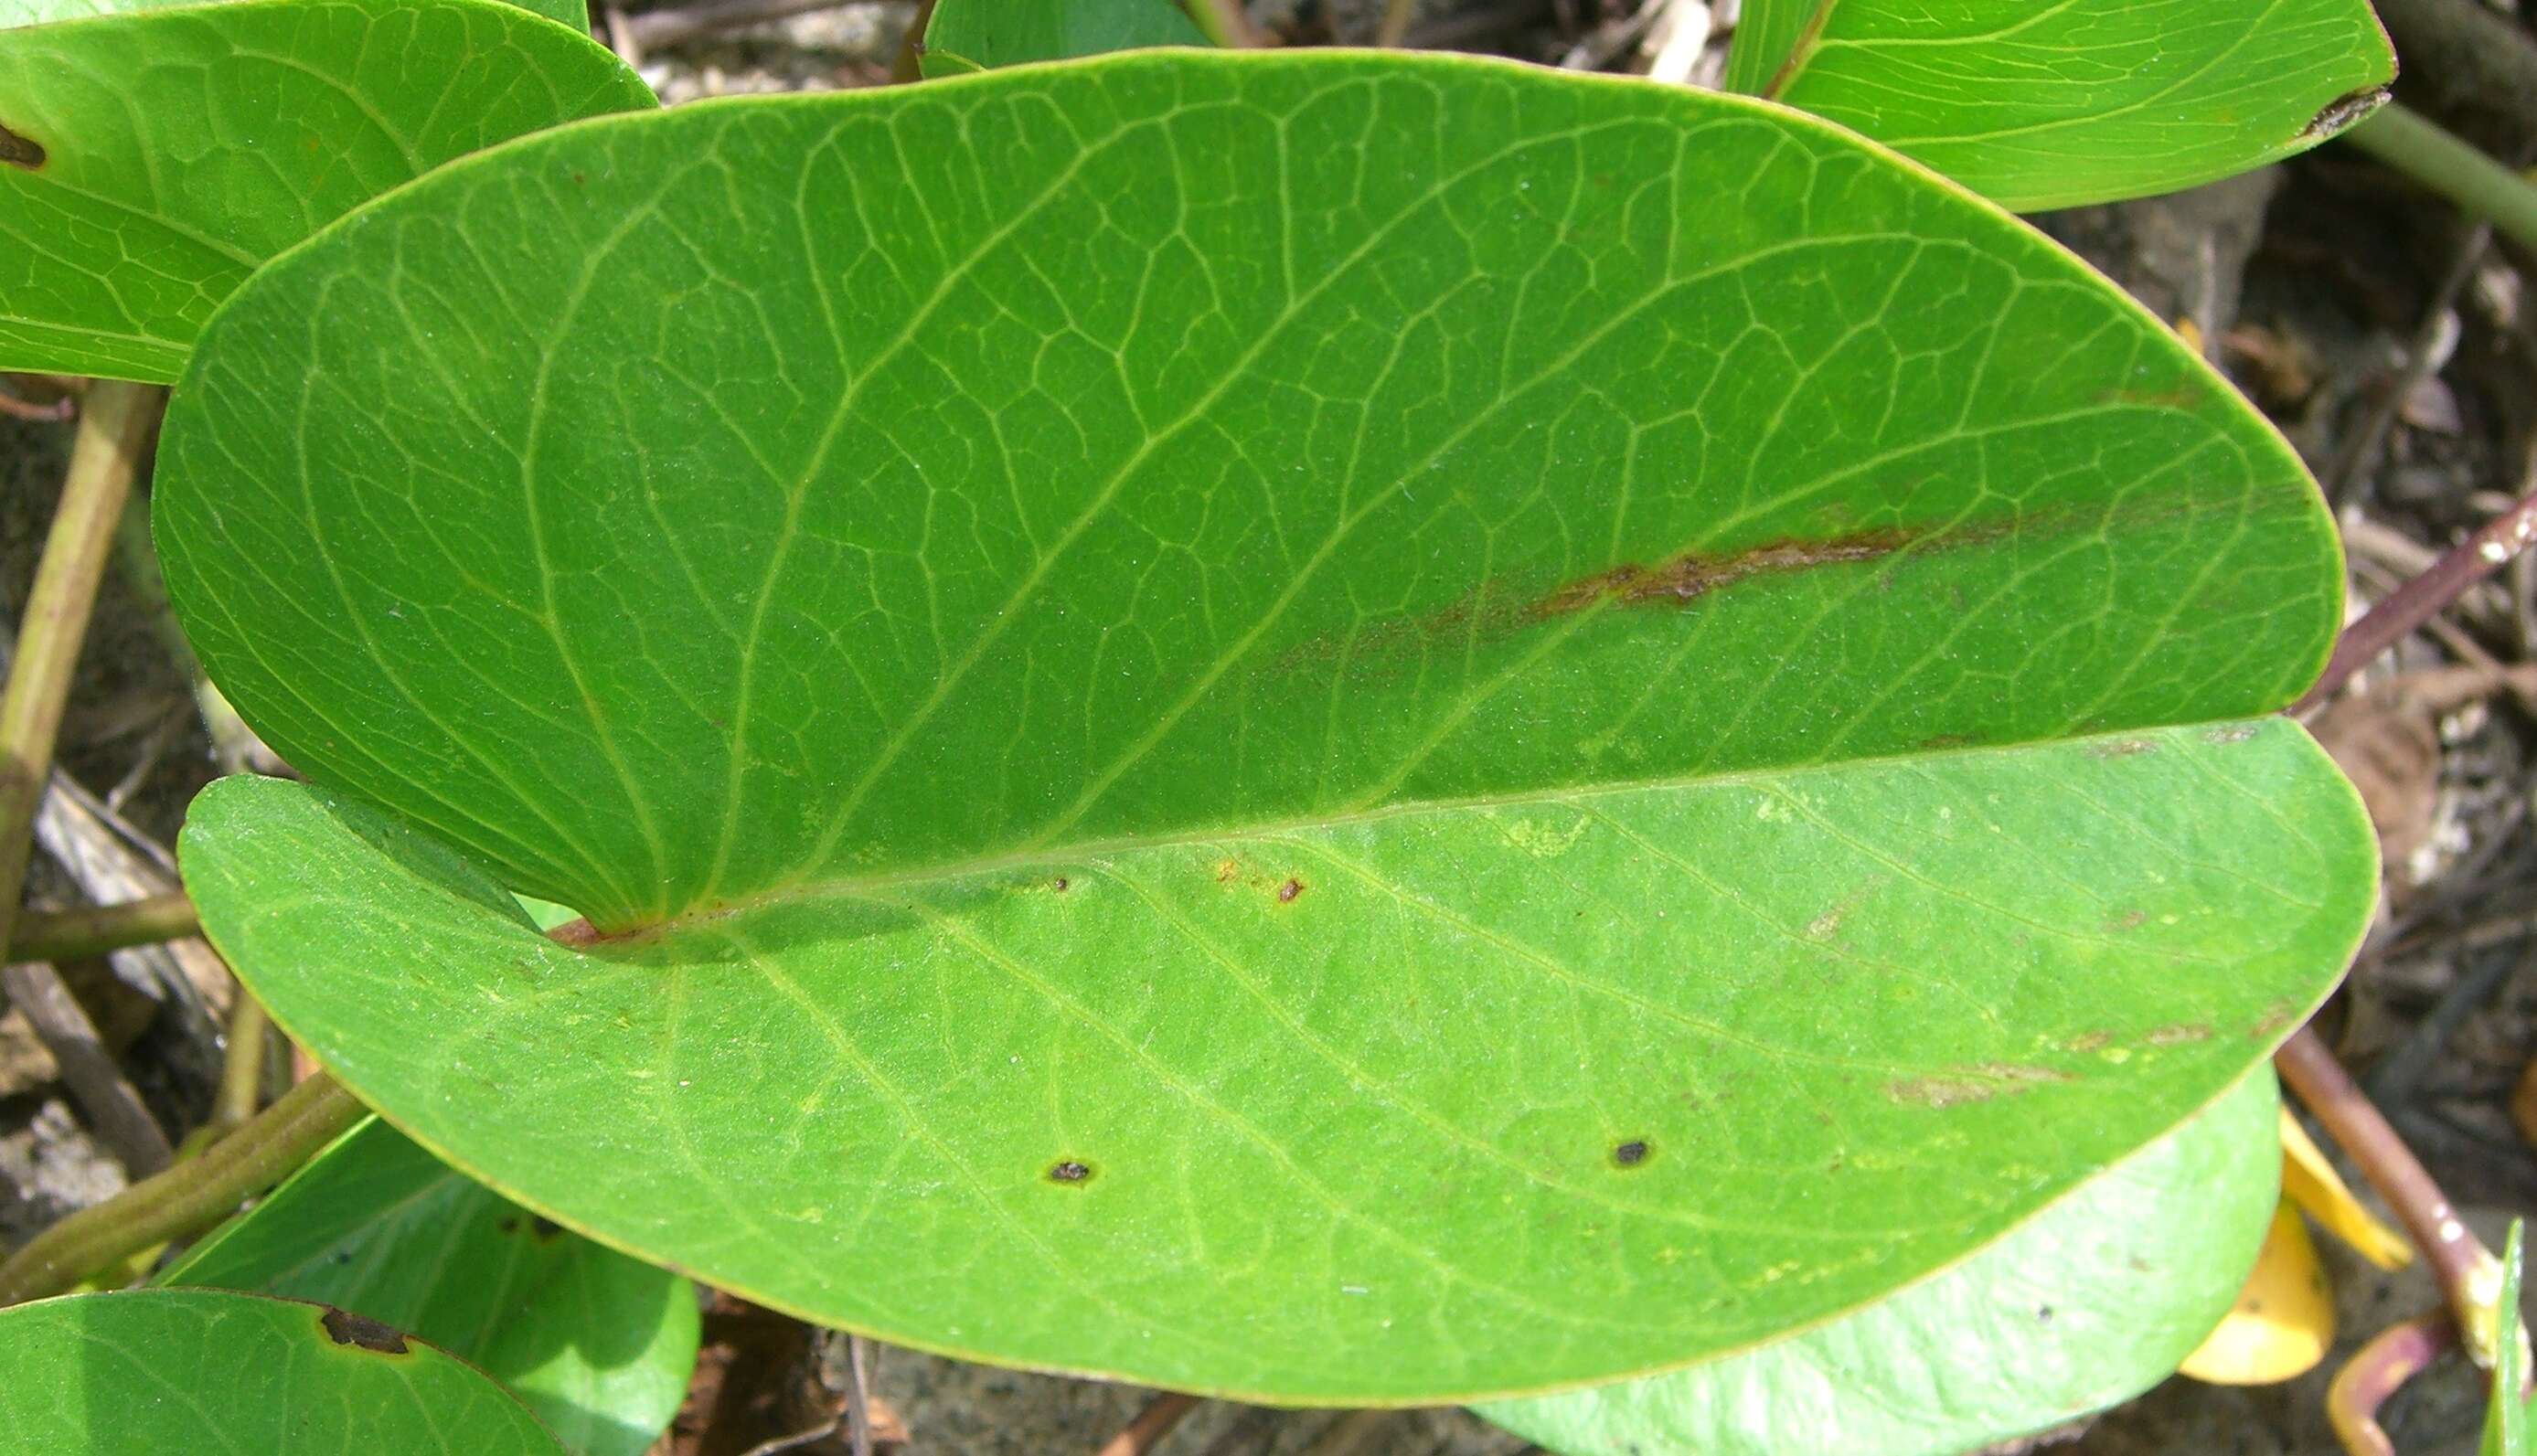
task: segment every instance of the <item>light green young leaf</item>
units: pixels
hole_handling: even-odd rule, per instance
[[[639,1456],[667,1426],[685,1395],[698,1345],[698,1311],[691,1283],[563,1231],[458,1173],[374,1117],[337,1141],[247,1213],[218,1231],[158,1278],[161,1285],[222,1288],[324,1302],[414,1333],[471,1361],[516,1395],[579,1456]]]
[[[0,31],[0,369],[54,371],[162,382],[174,379],[210,312],[257,267],[364,200],[473,150],[578,117],[654,105],[649,90],[603,46],[495,0],[240,0]]]
[[[1854,1456],[1954,1456],[2029,1433],[2124,1400],[2169,1375],[2230,1307],[2260,1245],[2277,1198],[2280,1163],[2275,1077],[2261,1068],[2210,1108],[2091,1179],[1963,1264],[1824,1326],[1748,1352],[1641,1381],[1480,1407],[1483,1417],[1564,1456],[1623,1456],[1654,1451],[1744,1456],[1819,1451]]]
[[[0,1310],[0,1456],[58,1456],[74,1452],[112,1453],[232,1451],[267,1456],[337,1456],[349,1452],[464,1451],[473,1456],[562,1456],[562,1450],[530,1413],[482,1373],[426,1343],[323,1305],[208,1290],[148,1290],[51,1298]]]
[[[2504,1257],[2504,1280],[2496,1304],[2499,1322],[2487,1419],[2480,1446],[2482,1456],[2526,1456],[2530,1449],[2529,1428],[2531,1414],[2526,1396],[2528,1345],[2520,1314],[2520,1292],[2524,1271],[2524,1222],[2512,1221]]]
[[[2011,209],[2032,211],[2172,191],[2244,171],[2313,147],[2376,107],[2395,74],[2394,53],[2364,0],[1746,0],[1725,74],[1728,88],[1810,110],[1885,143]]]
[[[2235,1085],[2333,981],[2371,908],[2374,849],[2350,789],[2278,707],[2315,672],[2341,615],[2332,527],[2288,448],[2160,325],[2033,231],[1819,121],[1744,100],[1443,58],[1177,52],[590,123],[474,158],[367,209],[241,290],[176,395],[156,501],[171,592],[214,675],[258,730],[325,788],[235,781],[197,804],[182,854],[212,934],[287,1027],[420,1143],[559,1222],[785,1308],[946,1352],[1295,1401],[1425,1401],[1534,1390],[1686,1363],[1855,1308],[1967,1255]],[[509,888],[583,910],[601,938],[539,936]]]
[[[938,77],[1030,62],[1069,59],[1138,48],[1208,45],[1208,40],[1174,0],[937,0],[926,31],[923,64],[926,76]]]

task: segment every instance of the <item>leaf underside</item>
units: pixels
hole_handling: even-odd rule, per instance
[[[1835,1322],[1740,1356],[1639,1381],[1481,1407],[1478,1414],[1563,1456],[1626,1456],[1657,1451],[1744,1456],[1822,1450],[1854,1456],[1954,1456],[2051,1426],[2129,1398],[2169,1375],[2230,1307],[2270,1223],[2279,1185],[2278,1084],[2260,1068],[2201,1114],[2105,1171],[1959,1267]]]
[[[699,1340],[695,1292],[688,1282],[560,1230],[448,1168],[383,1123],[371,1118],[321,1153],[255,1206],[195,1246],[155,1281],[162,1285],[228,1289],[322,1302],[409,1331],[476,1364],[524,1403],[579,1456],[640,1456],[668,1425],[686,1393]]]
[[[419,1142],[558,1221],[785,1308],[947,1352],[1290,1401],[1392,1402],[1529,1390],[1680,1364],[1841,1312],[1961,1257],[2231,1086],[2331,982],[2370,906],[2373,850],[2349,790],[2295,726],[2253,723],[2312,675],[2340,612],[2331,528],[2287,447],[2155,323],[2039,236],[1815,121],[1754,103],[1440,58],[1166,54],[586,124],[463,162],[360,213],[244,288],[217,320],[170,414],[156,508],[173,597],[216,680],[319,789],[238,782],[200,801],[183,852],[212,934],[290,1029]],[[559,946],[519,918],[514,888],[583,910],[600,938]]]
[[[67,1452],[236,1451],[275,1456],[334,1456],[346,1452],[462,1451],[489,1456],[562,1456],[562,1450],[528,1412],[479,1371],[419,1339],[321,1305],[209,1290],[148,1290],[48,1299],[0,1309],[0,1453],[10,1456],[58,1456]]]
[[[576,117],[653,105],[649,90],[608,50],[510,5],[484,0],[240,0],[226,4],[148,9],[0,32],[0,369],[63,372],[161,382],[174,380],[211,311],[261,264],[363,201],[458,156]]]
[[[2017,211],[2034,211],[2174,191],[2244,171],[2310,148],[2369,114],[2395,77],[2395,56],[2366,0],[1747,0],[1724,77],[1729,90],[1772,97],[1849,126]]]

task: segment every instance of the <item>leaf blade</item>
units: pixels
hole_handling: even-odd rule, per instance
[[[476,0],[398,4],[382,0],[242,0],[228,4],[149,8],[0,32],[0,125],[9,139],[0,178],[12,257],[0,280],[0,367],[171,382],[212,310],[259,265],[372,195],[489,143],[588,114],[653,104],[648,89],[607,51],[515,6]]]
[[[2278,1089],[2262,1069],[2184,1124],[2109,1169],[1961,1264],[1835,1322],[1746,1354],[1640,1382],[1477,1408],[1478,1415],[1565,1456],[1617,1456],[1633,1450],[1696,1450],[1707,1456],[1755,1456],[1812,1446],[1873,1456],[1945,1456],[2025,1435],[2126,1399],[2164,1378],[2225,1311],[2263,1235],[2279,1186],[2273,1127]]]
[[[568,1448],[585,1456],[639,1456],[670,1424],[685,1394],[699,1336],[694,1291],[688,1282],[553,1228],[448,1168],[373,1117],[339,1139],[249,1211],[207,1237],[155,1280],[160,1286],[216,1288],[327,1303],[411,1332],[478,1364],[536,1413]]]
[[[2174,191],[2252,168],[2312,147],[2369,113],[2395,78],[2395,57],[2366,0],[2288,6],[2269,0],[2214,5],[2194,0],[2088,0],[2039,7],[2008,0],[1970,0],[1932,8],[1876,0],[1758,0],[1743,12],[1725,78],[1730,89],[1771,97],[1856,128],[2019,212],[2036,211]]]
[[[27,1456],[69,1450],[197,1450],[207,1437],[228,1448],[297,1456],[353,1450],[465,1449],[494,1456],[559,1456],[561,1449],[527,1411],[480,1373],[441,1351],[381,1326],[351,1322],[325,1306],[216,1291],[149,1290],[44,1299],[0,1310],[0,1333],[13,1378],[0,1384],[0,1449]]]
[[[1062,60],[1138,48],[1208,45],[1206,37],[1173,0],[945,0],[934,8],[925,32],[924,69],[929,78],[1025,63]]]

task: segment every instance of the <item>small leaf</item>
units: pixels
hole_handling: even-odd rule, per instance
[[[1746,0],[1728,61],[1726,86],[1812,111],[1885,143],[2014,211],[2032,211],[2172,191],[2244,171],[2306,150],[2358,120],[2384,99],[2396,68],[2393,53],[2366,0]]]
[[[1659,1451],[1742,1456],[1820,1450],[1854,1456],[1952,1456],[2035,1431],[2124,1400],[2162,1379],[2228,1304],[2275,1205],[2274,1077],[2260,1070],[2183,1125],[2110,1168],[1961,1265],[1818,1328],[1758,1349],[1640,1381],[1480,1407],[1477,1414],[1564,1456],[1621,1456]]]
[[[605,48],[512,6],[488,0],[241,0],[0,30],[0,370],[53,371],[161,382],[174,379],[210,312],[258,266],[362,201],[462,155],[577,117],[654,105],[649,90]]]
[[[925,33],[924,71],[930,77],[1042,61],[1060,60],[1147,47],[1208,45],[1206,37],[1173,0],[937,0]]]
[[[1686,1363],[1855,1308],[1964,1257],[2240,1082],[2334,981],[2371,909],[2375,863],[2354,794],[2279,706],[2314,675],[2341,615],[2332,525],[2284,443],[2156,321],[2034,232],[1817,120],[1745,100],[1444,58],[1169,51],[572,127],[444,168],[275,264],[226,305],[170,411],[155,507],[172,595],[212,673],[252,725],[323,787],[231,781],[192,810],[182,861],[213,937],[286,1027],[422,1144],[550,1218],[801,1314],[949,1352],[1285,1400],[1397,1402],[1527,1392]],[[581,910],[595,929],[558,945],[524,921],[513,888]]]
[[[58,1298],[0,1310],[0,1452],[8,1456],[58,1456],[71,1452],[251,1452],[258,1456],[338,1456],[347,1452],[467,1452],[471,1456],[561,1456],[562,1449],[525,1409],[478,1370],[400,1330],[322,1305],[209,1290],[147,1290]]]
[[[417,1334],[479,1365],[517,1396],[580,1456],[639,1456],[666,1427],[685,1395],[698,1342],[698,1311],[690,1283],[560,1230],[443,1165],[374,1117],[338,1140],[251,1210],[210,1236],[156,1281],[162,1285],[213,1287],[321,1301]]]
[[[2530,1449],[2531,1409],[2527,1394],[2529,1343],[2519,1309],[2524,1257],[2522,1221],[2512,1221],[2503,1261],[2503,1280],[2496,1307],[2495,1361],[2491,1372],[2488,1415],[2480,1446],[2481,1456],[2526,1456]]]

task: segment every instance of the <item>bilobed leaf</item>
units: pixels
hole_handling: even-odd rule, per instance
[[[1147,47],[1208,45],[1206,37],[1173,0],[937,0],[925,32],[924,71],[930,78],[1030,62],[1060,60]]]
[[[238,293],[176,395],[156,498],[171,592],[223,690],[318,787],[236,780],[197,803],[182,854],[212,935],[289,1029],[417,1141],[548,1216],[778,1306],[936,1350],[1297,1401],[1421,1401],[1533,1390],[1685,1363],[1859,1306],[1979,1248],[2234,1085],[2330,985],[2370,911],[2374,850],[2351,791],[2278,706],[2315,672],[2340,615],[2331,526],[2288,448],[2158,324],[2036,233],[1818,121],[1742,100],[1442,58],[1175,52],[587,124],[475,158],[364,210]],[[581,909],[592,933],[540,936],[508,890]]]
[[[244,0],[0,30],[0,369],[54,371],[162,382],[174,379],[211,311],[258,266],[369,197],[487,145],[575,118],[653,105],[649,90],[604,46],[495,0]]]
[[[561,1456],[561,1449],[531,1414],[482,1373],[430,1345],[383,1324],[320,1305],[211,1290],[148,1290],[59,1298],[0,1310],[0,1456],[61,1456],[70,1453],[249,1451],[261,1456],[336,1456],[348,1452],[464,1451],[473,1456]]]
[[[2091,1179],[1963,1264],[1832,1323],[1749,1352],[1640,1381],[1485,1406],[1478,1414],[1563,1456],[1695,1451],[1700,1456],[1779,1456],[1791,1451],[1838,1451],[1850,1456],[1957,1456],[2123,1401],[2167,1376],[2228,1307],[2263,1235],[2278,1192],[2277,1083],[2260,1069],[2210,1108]]]
[[[222,1288],[324,1302],[422,1336],[480,1366],[532,1409],[569,1449],[584,1456],[639,1456],[667,1426],[685,1395],[698,1343],[698,1312],[691,1283],[561,1230],[448,1168],[383,1123],[371,1118],[323,1152],[260,1203],[207,1239],[159,1278],[162,1285]]]
[[[2173,191],[2244,171],[2313,147],[2375,108],[2395,75],[2394,53],[2364,0],[1746,0],[1728,60],[1727,87],[1810,110],[1885,143],[2013,210],[2031,211]]]

